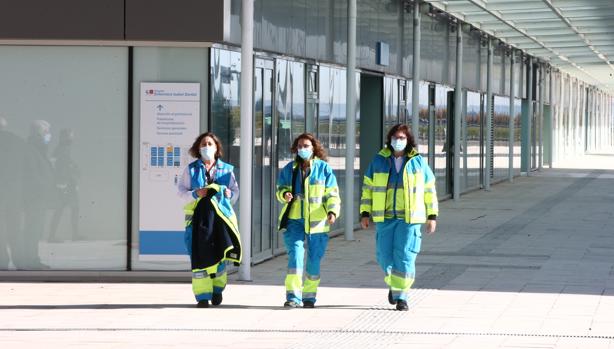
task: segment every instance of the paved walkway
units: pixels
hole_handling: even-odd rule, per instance
[[[493,186],[491,191],[477,191],[463,196],[459,202],[442,202],[437,234],[425,238],[417,266],[417,280],[410,299],[408,312],[396,312],[387,302],[382,276],[374,259],[372,230],[356,232],[356,242],[334,238],[322,267],[322,281],[317,309],[283,310],[285,258],[281,257],[254,267],[252,283],[239,282],[232,276],[221,308],[194,309],[189,283],[119,283],[115,284],[83,283],[0,283],[0,348],[34,347],[143,348],[193,347],[210,348],[589,348],[614,348],[614,155],[595,155],[556,164],[561,169],[549,170]]]

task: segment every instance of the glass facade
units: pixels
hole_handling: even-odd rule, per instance
[[[514,131],[513,160],[514,174],[515,176],[520,175],[521,171],[521,151],[522,121],[522,100],[519,98],[514,98],[514,109],[515,113],[514,118]]]
[[[500,180],[508,178],[509,160],[510,153],[509,148],[510,137],[509,136],[509,122],[510,118],[509,111],[509,97],[499,96],[495,95],[493,104],[494,108],[493,119],[492,123],[493,127],[493,131],[492,135],[493,139],[493,152],[492,161],[493,165],[492,176],[493,180]]]
[[[343,205],[345,194],[346,177],[345,170],[345,160],[347,145],[346,139],[347,111],[346,99],[347,87],[346,73],[345,69],[324,66],[320,66],[320,70],[318,132],[317,136],[328,153],[328,162],[333,169],[339,186]],[[359,175],[360,171],[360,143],[359,138],[360,120],[359,117],[356,121],[356,133],[355,137],[356,153],[354,164],[354,202],[357,203],[359,199],[361,179]],[[345,218],[343,213],[333,228],[339,229],[344,226]],[[357,83],[361,80],[357,77]],[[361,95],[357,90],[357,96]]]
[[[126,270],[127,230],[127,216],[128,82],[128,48],[100,47],[66,47],[0,46],[0,115],[4,120],[0,133],[0,155],[2,159],[0,198],[0,270]]]
[[[290,149],[295,138],[299,135],[305,132],[306,121],[305,116],[305,63],[297,62],[281,59],[277,59],[275,66],[276,85],[274,89],[275,93],[274,97],[277,120],[277,170],[275,174],[277,175],[287,163],[294,160]],[[274,249],[283,250],[283,239],[280,233],[276,233]],[[282,205],[275,199],[275,203],[274,214],[277,216],[281,209]],[[275,217],[275,228],[277,225],[277,217]]]
[[[465,101],[465,111],[462,124],[461,141],[461,191],[479,188],[482,183],[481,179],[482,171],[482,159],[483,155],[482,146],[483,133],[482,124],[483,115],[482,100],[482,96],[479,92],[467,91]]]
[[[440,197],[450,193],[450,185],[449,170],[451,167],[448,162],[450,153],[448,148],[450,143],[448,137],[449,136],[448,129],[450,123],[452,110],[448,106],[448,99],[452,93],[452,89],[442,85],[435,85],[435,108],[432,130],[434,134],[434,148],[429,149],[433,152],[435,160],[433,170],[437,179],[436,185],[437,187],[437,192]]]
[[[401,121],[400,95],[399,80],[391,77],[384,77],[383,84],[384,97],[383,136],[384,141],[386,140],[386,136],[391,127],[397,124]]]
[[[240,101],[239,97],[241,65],[240,56],[240,52],[211,48],[210,77],[210,119],[211,125],[210,129],[221,139],[225,154],[224,158],[228,162],[236,166],[235,174],[239,182],[240,165],[239,158],[240,134]]]
[[[433,110],[431,102],[430,85],[425,82],[419,82],[419,128],[418,126],[419,134],[415,136],[418,147],[418,149],[422,156],[430,159],[429,128],[430,130],[431,119],[430,115]],[[434,165],[429,161],[430,166]]]

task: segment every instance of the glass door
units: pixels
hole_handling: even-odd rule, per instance
[[[274,153],[273,106],[273,61],[257,59],[255,63],[254,86],[254,134],[253,164],[252,213],[252,246],[253,262],[257,262],[273,256],[273,245],[272,241],[274,228],[273,204],[275,199],[274,194],[274,170],[273,163]]]

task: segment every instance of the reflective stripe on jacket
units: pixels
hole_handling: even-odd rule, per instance
[[[294,170],[299,164],[295,161],[289,163],[283,168],[278,177],[277,184],[276,196],[279,201],[284,204],[279,217],[280,224],[285,211],[291,206],[288,219],[299,219],[304,218],[305,222],[305,233],[325,233],[330,231],[330,227],[327,221],[328,212],[334,213],[338,219],[340,215],[340,206],[341,202],[338,189],[336,178],[330,165],[321,159],[313,158],[310,162],[310,172],[307,177],[303,179],[303,190],[300,198],[296,198],[291,205],[284,200],[284,193],[288,192],[292,192],[292,175]]]
[[[436,216],[438,212],[438,203],[435,184],[435,176],[423,157],[414,149],[407,155],[408,159],[403,170],[403,202],[404,218],[407,223],[425,223],[428,216]],[[374,222],[383,222],[385,218],[385,212],[387,205],[387,201],[394,199],[394,188],[388,188],[389,173],[394,164],[391,160],[392,152],[386,147],[377,154],[364,175],[360,209],[360,213],[365,212],[372,216]]]

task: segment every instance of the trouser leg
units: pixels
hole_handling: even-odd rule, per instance
[[[415,266],[416,258],[420,250],[421,244],[421,239],[420,224],[409,224],[399,220],[396,225],[394,233],[393,252],[393,265],[390,277],[390,283],[394,299],[407,300],[408,293],[415,280]]]
[[[285,279],[286,293],[286,300],[300,303],[302,300],[302,280],[304,257],[304,241],[305,237],[304,226],[300,221],[290,220],[286,231],[284,234],[284,242],[288,256],[288,271]]]
[[[377,261],[385,275],[384,280],[386,284],[390,287],[390,276],[392,271],[393,261],[393,253],[394,231],[395,226],[393,220],[387,220],[376,224],[376,257]]]
[[[307,234],[308,248],[307,256],[306,275],[303,290],[303,301],[310,301],[315,303],[316,299],[317,289],[320,283],[320,269],[321,261],[325,253],[329,239],[328,233],[319,233],[317,234]]]
[[[212,280],[213,284],[213,293],[216,293],[221,294],[224,290],[227,284],[226,262],[221,262],[223,263],[218,263],[217,272],[216,270],[215,276]]]
[[[192,269],[192,286],[193,292],[197,301],[207,300],[211,300],[214,288],[214,279],[212,278],[212,274],[216,274],[218,267],[219,263],[208,268],[200,269]]]

